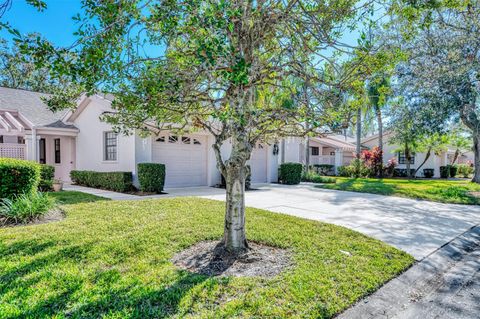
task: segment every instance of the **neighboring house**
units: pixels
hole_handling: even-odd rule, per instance
[[[440,167],[445,166],[452,163],[455,151],[454,149],[448,149],[448,150],[439,154],[431,154],[430,158],[427,161],[417,173],[417,177],[423,177],[423,169],[434,169],[434,177],[440,177]],[[391,133],[387,132],[383,136],[383,145],[384,157],[383,155],[384,164],[386,165],[390,159],[395,158],[398,164],[397,168],[402,169],[406,168],[404,152],[398,152],[399,145],[388,143],[391,137]],[[362,145],[370,149],[378,145],[378,134],[362,139]],[[416,169],[425,159],[426,153],[415,153],[411,163],[411,169]],[[473,152],[467,152],[458,157],[458,159],[455,164],[464,163],[470,160],[473,160]]]
[[[310,149],[309,154],[309,161],[310,165],[323,164],[334,165],[335,167],[349,165],[354,156],[355,149],[355,145],[350,142],[343,137],[336,135],[327,135],[322,137],[309,137],[308,145]],[[282,142],[280,162],[298,162],[306,165],[306,149],[307,142],[306,138],[294,137],[285,138]]]

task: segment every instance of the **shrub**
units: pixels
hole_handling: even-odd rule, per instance
[[[395,167],[393,176],[396,177],[407,177],[407,169],[402,169],[396,168]],[[415,171],[415,169],[410,169],[410,176],[414,177]]]
[[[449,176],[453,178],[457,175],[457,166],[455,165],[448,165],[449,169]]]
[[[71,179],[73,183],[84,186],[122,192],[130,191],[133,187],[133,180],[131,172],[104,172],[86,171],[82,171],[72,170],[70,174]]]
[[[432,178],[434,175],[434,169],[426,168],[427,169],[423,169],[423,173],[425,178]]]
[[[138,166],[138,177],[140,186],[140,190],[144,192],[151,192],[160,193],[163,191],[165,182],[165,176],[166,172],[164,164],[152,163],[139,163]]]
[[[388,160],[387,164],[384,168],[384,175],[388,177],[393,177],[395,172],[395,169],[397,166],[398,165],[397,160],[395,157],[392,157],[392,158]]]
[[[11,199],[19,195],[36,192],[40,181],[40,165],[34,162],[7,158],[0,158],[0,198],[9,198]]]
[[[20,195],[12,199],[6,198],[0,202],[0,219],[5,223],[24,223],[35,219],[44,215],[53,209],[56,205],[55,199],[51,198],[46,193],[32,192]]]
[[[39,166],[41,167],[40,174],[40,180],[39,184],[38,189],[43,192],[51,191],[53,187],[54,175],[55,169],[54,167],[50,165],[43,164]]]
[[[466,178],[470,177],[471,173],[472,175],[474,171],[473,167],[467,164],[459,164],[457,167],[457,173],[463,177]]]
[[[338,166],[337,169],[337,176],[346,177],[350,177],[350,173],[349,168],[348,166]]]
[[[372,177],[373,176],[379,176],[383,169],[382,157],[383,153],[379,147],[373,147],[372,150],[363,150],[360,156],[360,160],[362,161],[364,166],[369,169],[368,176]],[[360,169],[357,174],[361,175],[362,171]],[[368,171],[363,171],[365,173]]]
[[[358,178],[361,177],[368,177],[372,175],[373,173],[372,169],[369,168],[365,163],[365,162],[360,159],[354,159],[349,166],[350,177]]]
[[[335,169],[334,171],[335,166],[334,165],[326,164],[316,164],[312,166],[314,167],[314,168],[319,175],[325,176],[330,175],[334,175],[335,173]]]
[[[279,181],[283,184],[293,185],[294,184],[299,184],[301,181],[302,172],[303,168],[303,165],[299,163],[285,163],[280,165],[279,170]]]
[[[449,167],[447,166],[440,166],[440,177],[443,178],[448,178],[450,173]]]
[[[322,176],[311,170],[307,172],[302,174],[302,181],[306,182],[321,183],[336,183],[336,179],[332,177],[330,177]]]

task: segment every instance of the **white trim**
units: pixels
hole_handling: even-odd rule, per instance
[[[24,129],[24,127],[10,112],[6,111],[4,113],[8,119],[19,131],[23,131]]]

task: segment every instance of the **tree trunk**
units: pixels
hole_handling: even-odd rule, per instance
[[[361,124],[362,112],[360,107],[357,111],[357,115],[356,132],[356,154],[357,158],[360,158],[361,152],[361,140],[362,122]]]
[[[383,177],[383,123],[381,110],[380,106],[376,105],[375,108],[376,115],[377,119],[378,131],[379,136],[378,141],[378,146],[380,153],[380,162],[382,165],[381,169],[379,169],[379,177]]]
[[[427,161],[431,155],[431,152],[432,148],[430,147],[427,152],[424,160],[417,168],[415,171],[415,175],[416,177],[417,173],[420,169]]]
[[[226,165],[226,207],[223,242],[227,251],[234,253],[245,251],[248,247],[245,231],[245,191],[246,165],[230,163]]]
[[[308,135],[306,138],[306,143],[305,158],[305,173],[309,173],[308,172],[310,168],[310,140]]]
[[[457,160],[460,153],[459,149],[456,149],[455,154],[454,152],[454,157],[453,157],[451,165],[454,165]]]
[[[225,176],[226,184],[226,206],[223,243],[227,251],[231,253],[236,254],[243,252],[248,249],[248,244],[246,239],[245,224],[245,181],[247,174],[247,170],[246,161],[251,157],[252,148],[244,132],[239,129],[231,138],[232,148],[230,158],[226,160],[222,168]]]
[[[471,182],[480,183],[480,132],[477,131],[473,133],[473,141],[474,161],[474,170],[475,168],[474,176]]]
[[[409,178],[413,177],[411,175],[411,159],[410,150],[407,143],[406,145],[405,143],[405,158],[406,162],[407,178],[411,179]]]

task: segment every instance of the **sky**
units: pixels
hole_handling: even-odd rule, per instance
[[[42,12],[37,11],[37,9],[27,4],[25,0],[12,0],[12,7],[0,18],[1,22],[8,22],[23,34],[34,32],[38,32],[44,37],[56,45],[61,47],[68,46],[74,42],[74,38],[73,34],[77,28],[76,23],[72,19],[73,16],[81,11],[81,5],[79,0],[47,0],[47,9]],[[352,45],[356,45],[358,36],[357,32],[353,33],[345,34],[342,41]],[[4,30],[0,32],[0,37],[10,39],[11,35]]]
[[[74,42],[73,32],[76,30],[75,22],[70,18],[80,11],[80,2],[75,0],[47,0],[47,9],[43,12],[39,12],[33,7],[27,4],[25,0],[12,0],[12,6],[4,15],[1,19],[2,22],[8,22],[23,34],[34,32],[38,32],[58,46],[67,46]],[[8,39],[11,36],[5,31],[0,31],[0,36]]]

